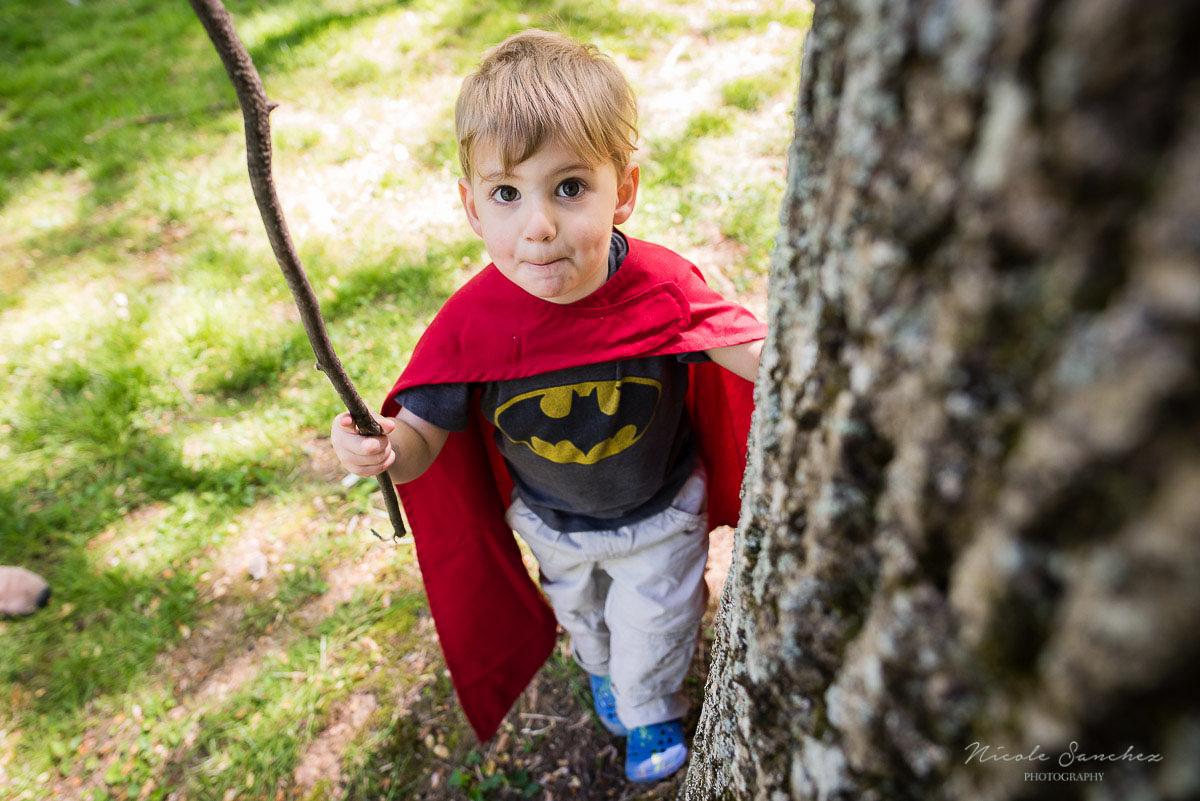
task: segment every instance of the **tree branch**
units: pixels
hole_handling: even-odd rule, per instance
[[[271,166],[272,155],[269,114],[278,104],[268,101],[262,82],[247,50],[236,33],[229,15],[220,0],[189,0],[213,43],[233,84],[243,113],[250,183],[276,259],[289,285],[317,360],[317,367],[323,371],[335,388],[361,434],[371,436],[382,436],[382,429],[354,388],[329,340],[317,300],[293,246],[274,185]],[[385,471],[378,479],[396,538],[404,535],[405,531],[394,487]]]

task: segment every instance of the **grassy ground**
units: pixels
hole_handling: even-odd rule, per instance
[[[50,606],[32,618],[0,623],[0,785],[11,798],[542,798],[569,794],[632,798],[619,779],[621,760],[586,714],[585,680],[563,655],[553,659],[495,740],[478,747],[453,702],[424,604],[410,546],[379,542],[369,530],[388,526],[371,483],[345,484],[324,439],[338,402],[312,356],[258,220],[245,176],[240,121],[231,87],[188,4],[152,0],[0,1],[0,328],[0,561],[40,571],[55,588]],[[451,111],[458,82],[482,48],[527,25],[566,30],[613,53],[640,93],[643,123],[643,192],[627,232],[674,247],[702,265],[715,285],[761,311],[765,263],[776,222],[806,3],[757,0],[646,3],[561,0],[495,3],[355,0],[238,0],[227,3],[274,100],[276,182],[342,362],[371,404],[381,396],[442,299],[486,260],[457,209]]]

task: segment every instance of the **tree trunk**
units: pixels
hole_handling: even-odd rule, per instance
[[[770,333],[764,357],[743,517],[719,617],[713,662],[684,796],[688,799],[824,799],[1195,798],[1200,790],[1200,301],[1200,10],[1185,0],[822,0],[807,39],[784,209],[770,282]]]

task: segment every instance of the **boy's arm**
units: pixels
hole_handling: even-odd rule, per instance
[[[709,349],[705,351],[711,360],[726,369],[752,382],[755,381],[764,340],[760,339],[740,344],[718,348]]]
[[[331,442],[343,466],[353,474],[366,477],[377,475],[386,470],[395,483],[405,483],[418,477],[432,464],[447,439],[448,431],[432,424],[402,408],[394,419],[375,414],[387,437],[367,437],[359,435],[349,414],[340,414],[335,419],[331,433]]]
[[[389,475],[395,483],[405,483],[419,477],[435,460],[446,441],[449,432],[415,415],[403,407],[395,418],[396,427],[388,436],[392,448],[397,454],[397,458],[388,469]]]

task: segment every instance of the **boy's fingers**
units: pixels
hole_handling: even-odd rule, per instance
[[[381,462],[373,462],[368,464],[358,465],[353,468],[353,471],[363,476],[376,476],[386,471],[390,465],[390,462],[385,463]]]
[[[378,468],[381,464],[388,460],[377,455],[365,456],[348,456],[342,459],[343,464],[349,468],[363,469],[364,468]],[[393,458],[395,453],[391,453],[388,458]]]
[[[371,438],[365,438],[363,442],[362,453],[367,454],[381,454],[389,442],[383,437],[373,437]]]
[[[336,417],[336,424],[352,432],[359,433],[351,415],[347,412],[343,412]],[[373,416],[380,425],[385,434],[389,433],[395,429],[395,423],[392,419],[376,414]]]

